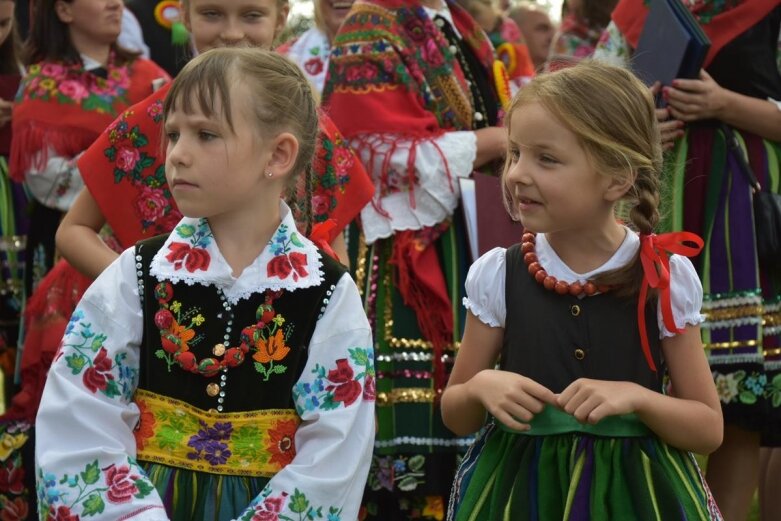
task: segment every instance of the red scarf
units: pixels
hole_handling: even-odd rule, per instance
[[[711,0],[683,0],[683,2],[698,19],[703,30],[711,41],[711,47],[705,61],[705,68],[724,46],[758,22],[779,4],[779,0],[751,0],[735,1],[723,0],[719,1]],[[648,11],[647,1],[663,1],[661,0],[621,0],[612,14],[612,19],[632,47],[636,49]]]
[[[123,109],[151,94],[153,80],[166,77],[166,73],[151,61],[143,59],[137,59],[122,65],[116,65],[111,58],[107,67],[108,73],[105,80],[84,69],[82,64],[65,64],[57,62],[43,62],[31,65],[22,83],[21,91],[13,111],[13,140],[11,149],[9,170],[13,179],[22,183],[27,172],[33,167],[40,169],[45,168],[50,148],[58,156],[73,157],[87,148]]]

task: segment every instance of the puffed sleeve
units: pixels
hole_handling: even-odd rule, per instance
[[[370,464],[374,435],[375,374],[371,332],[356,286],[346,273],[335,288],[325,311],[317,324],[310,344],[307,364],[293,389],[294,403],[302,421],[295,435],[296,454],[292,462],[274,476],[262,492],[239,518],[243,521],[254,519],[327,519],[356,520]]]
[[[623,67],[629,67],[632,50],[627,40],[613,21],[611,21],[603,32],[597,45],[593,55],[594,59],[613,65]]]
[[[703,291],[699,277],[692,263],[686,256],[672,255],[670,259],[670,277],[671,283],[670,288],[673,316],[676,326],[680,329],[701,324],[704,320],[701,310],[703,301]],[[657,312],[660,334],[660,338],[675,336],[675,333],[668,331],[663,322],[661,305],[658,305]]]
[[[136,461],[136,446],[133,431],[140,414],[132,399],[138,383],[139,353],[143,323],[136,279],[134,249],[126,251],[100,275],[87,291],[72,316],[57,354],[49,372],[36,422],[36,474],[40,519],[147,520],[168,520],[160,496]]]
[[[463,305],[485,324],[492,327],[505,327],[506,310],[505,293],[505,286],[506,272],[505,263],[506,249],[497,247],[491,250],[482,256],[470,267],[465,284],[466,296],[463,300]]]

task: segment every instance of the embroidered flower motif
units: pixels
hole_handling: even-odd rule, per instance
[[[16,495],[22,494],[24,490],[24,471],[22,467],[15,465],[13,459],[8,459],[0,468],[0,488],[4,493],[8,493]],[[0,515],[0,521],[2,518]]]
[[[206,446],[204,453],[204,457],[211,465],[215,466],[225,464],[231,455],[231,453],[226,444],[211,440]]]
[[[106,482],[109,488],[107,492],[107,498],[110,502],[119,504],[129,502],[139,491],[134,482],[139,479],[139,476],[131,473],[130,467],[126,465],[121,466],[111,465],[105,472]]]
[[[373,376],[367,376],[365,382],[364,387],[363,398],[364,400],[373,401],[376,399],[376,387],[375,380]]]
[[[69,507],[65,506],[60,506],[55,508],[55,506],[50,506],[47,521],[79,521],[79,516],[72,513]]]
[[[163,104],[162,100],[159,99],[147,107],[147,115],[152,118],[155,123],[159,123],[162,120]]]
[[[309,275],[306,269],[307,265],[307,255],[299,252],[294,252],[286,255],[280,255],[272,259],[267,266],[267,275],[270,277],[277,277],[281,279],[286,279],[292,272],[294,281],[297,281],[300,277]]]
[[[347,359],[340,359],[336,361],[337,368],[329,371],[327,379],[334,384],[326,386],[326,390],[334,391],[334,401],[339,402],[344,402],[345,406],[352,404],[361,394],[361,386],[359,382],[353,380],[354,372]]]
[[[179,270],[184,266],[191,274],[197,270],[207,270],[210,263],[210,256],[207,250],[200,248],[195,248],[183,243],[173,242],[167,246],[171,251],[165,258],[173,264],[175,270]]]
[[[266,444],[266,448],[271,455],[270,462],[277,465],[279,469],[283,468],[293,460],[296,453],[294,437],[297,430],[298,422],[294,420],[282,420],[275,423],[268,431],[268,438]]]
[[[0,496],[0,521],[22,521],[27,519],[29,512],[28,501],[23,497],[17,497],[10,499],[4,496]]]
[[[229,441],[233,431],[232,424],[227,422],[223,423],[217,422],[212,428],[202,421],[200,423],[201,428],[195,435],[191,436],[187,444],[195,450],[187,454],[188,458],[194,460],[204,459],[214,466],[225,464],[232,454],[227,444],[222,441]]]
[[[85,98],[89,96],[89,92],[82,84],[82,83],[71,80],[65,80],[59,86],[59,90],[63,95],[76,101],[77,102],[81,102]]]
[[[262,338],[258,339],[256,346],[257,352],[253,355],[253,359],[261,363],[267,363],[273,361],[279,361],[285,358],[290,351],[290,347],[286,345],[283,330],[277,329],[276,333],[267,340]]]
[[[189,327],[180,325],[172,316],[171,318],[172,322],[170,327],[165,334],[161,335],[162,346],[165,351],[172,354],[180,350],[184,352],[189,351],[189,343],[195,336],[195,331]]]
[[[279,521],[279,515],[284,507],[288,495],[284,493],[277,497],[266,497],[260,504],[255,506],[255,510],[251,519],[251,521]]]
[[[121,170],[126,173],[132,172],[140,158],[140,153],[137,148],[129,147],[123,147],[117,151],[116,161],[117,167]]]
[[[318,57],[315,57],[310,59],[305,62],[304,67],[305,71],[311,76],[316,76],[322,72],[324,68],[324,63],[322,59]]]
[[[101,347],[91,366],[84,372],[83,379],[83,383],[91,392],[104,391],[107,389],[109,380],[113,381],[115,377],[111,374],[112,362],[108,357],[108,353],[105,347]]]
[[[139,398],[136,402],[140,412],[140,415],[138,423],[134,431],[134,435],[136,442],[137,449],[141,452],[145,448],[147,441],[155,435],[155,424],[156,422],[154,414],[149,410],[145,401],[140,399]]]

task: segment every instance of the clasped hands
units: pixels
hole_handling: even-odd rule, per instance
[[[530,430],[529,422],[549,404],[575,417],[581,423],[595,424],[606,417],[632,413],[636,411],[643,395],[650,390],[632,382],[596,380],[583,378],[574,381],[561,392],[557,394],[533,380],[512,372],[491,369],[487,369],[475,375],[476,380],[473,386],[473,392],[490,414],[509,428],[519,431]]]

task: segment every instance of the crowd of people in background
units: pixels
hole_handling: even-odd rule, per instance
[[[565,0],[560,13],[526,0],[314,0],[312,25],[292,33],[289,0],[0,0],[0,519],[289,520],[706,519],[781,520],[781,263],[758,258],[751,176],[767,191],[781,194],[781,0],[682,0],[712,44],[699,76],[645,86],[632,72],[632,59],[650,9],[645,0]],[[499,177],[503,195],[492,203],[522,223],[515,245],[473,257],[459,181],[476,173]]]

